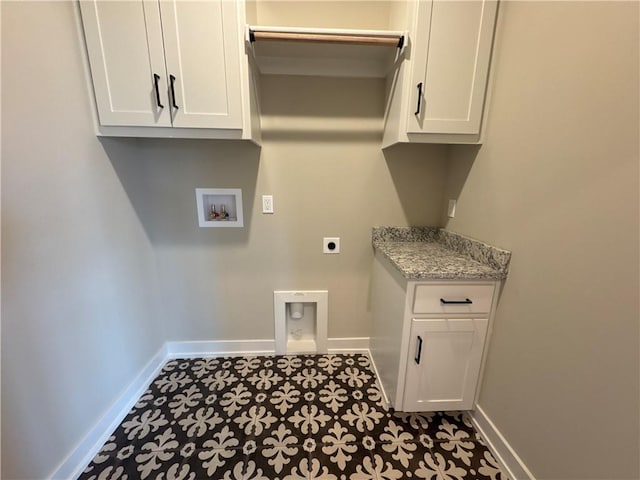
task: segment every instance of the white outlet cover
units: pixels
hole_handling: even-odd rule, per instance
[[[450,199],[448,205],[448,217],[453,218],[455,217],[455,215],[457,200],[453,199]]]
[[[263,195],[262,198],[262,213],[267,214],[272,214],[274,213],[273,200],[273,196],[271,195]]]
[[[336,254],[340,253],[340,237],[323,237],[323,254]],[[334,249],[329,248],[330,244],[334,244]]]

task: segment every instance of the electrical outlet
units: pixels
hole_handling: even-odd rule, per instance
[[[336,254],[340,253],[340,237],[323,237],[323,253],[328,254]]]
[[[262,213],[265,214],[272,214],[274,213],[273,200],[273,196],[271,195],[263,195],[262,198]]]
[[[448,217],[453,218],[455,217],[456,205],[457,201],[454,199],[450,199],[448,205]]]

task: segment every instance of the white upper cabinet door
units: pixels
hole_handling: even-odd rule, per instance
[[[414,319],[412,323],[404,391],[403,412],[427,411],[472,410],[481,364],[488,324],[488,319]]]
[[[160,15],[157,1],[110,1],[82,0],[80,5],[99,118],[101,125],[112,126],[170,126],[169,98],[167,92],[167,78],[165,66]]]
[[[447,0],[419,1],[415,30],[412,78],[413,82],[412,107],[408,113],[406,133],[476,134],[480,131],[498,1],[491,0],[453,1]]]
[[[160,4],[171,104],[173,127],[212,128],[242,128],[242,107],[237,2],[228,0],[195,1],[173,0],[161,0]]]

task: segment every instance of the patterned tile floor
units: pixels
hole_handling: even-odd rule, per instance
[[[419,478],[430,480],[506,479],[495,460],[464,415],[459,412],[408,414],[386,408],[367,355],[300,355],[172,360],[168,363],[80,477],[84,480],[128,480],[135,479],[192,480],[204,478],[227,480],[391,480]]]

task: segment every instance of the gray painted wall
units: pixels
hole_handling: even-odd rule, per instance
[[[380,147],[383,107],[382,81],[265,78],[262,85],[265,138],[262,149],[244,142],[96,138],[92,130],[90,108],[71,2],[33,3],[2,2],[2,334],[2,478],[45,478],[60,464],[166,340],[217,340],[273,337],[273,289],[329,289],[329,336],[358,337],[369,335],[368,295],[371,258],[370,235],[372,225],[436,224],[440,221],[446,164],[444,146],[404,146],[382,153]],[[195,187],[242,187],[245,207],[245,229],[199,229],[196,224]],[[341,236],[342,254],[335,256],[321,255],[322,236]],[[267,216],[259,212],[261,194],[273,194],[276,214]]]
[[[262,81],[264,141],[261,151],[249,144],[222,142],[202,142],[163,140],[145,141],[141,154],[148,189],[128,188],[134,206],[139,210],[155,248],[167,337],[172,340],[274,339],[273,290],[329,289],[329,337],[360,337],[369,335],[368,295],[372,253],[370,228],[374,225],[438,224],[441,215],[446,150],[441,146],[397,149],[384,155],[380,149],[383,85],[376,81],[265,77]],[[198,229],[195,211],[195,187],[241,187],[245,213],[245,229]],[[322,236],[341,236],[341,254],[323,255]],[[261,214],[261,195],[274,195],[275,215]],[[133,177],[120,175],[126,187]]]
[[[51,473],[166,340],[208,340],[273,337],[271,293],[275,288],[328,288],[330,292],[329,336],[367,336],[371,225],[439,224],[445,198],[460,198],[456,218],[448,222],[448,228],[514,250],[512,271],[500,303],[480,403],[538,478],[638,478],[638,468],[638,3],[506,2],[502,5],[487,140],[483,147],[406,146],[381,152],[374,132],[382,114],[381,84],[375,81],[263,79],[264,147],[237,142],[125,139],[95,139],[71,3],[2,3],[2,478],[43,478]],[[197,229],[194,188],[236,186],[244,188],[245,230]],[[325,234],[343,237],[343,254],[327,258],[320,253],[320,240]],[[267,24],[284,11],[293,18],[298,10],[274,2],[257,9]],[[364,27],[384,29],[385,8],[379,4]],[[273,193],[276,215],[259,214],[259,197]],[[332,10],[322,7],[317,18],[329,23]],[[358,20],[357,9],[340,19]]]
[[[41,479],[50,475],[140,371],[164,341],[162,326],[156,315],[157,291],[152,245],[106,153],[94,134],[71,3],[2,2],[2,373],[2,478]],[[121,157],[133,162],[132,149],[120,149]]]
[[[447,228],[513,250],[511,271],[500,302],[479,403],[538,479],[639,479],[639,449],[639,238],[639,11],[637,2],[505,2],[501,5],[495,62],[495,74],[486,142],[479,151],[462,147],[452,149],[447,198],[459,198],[456,217],[447,222]]]

